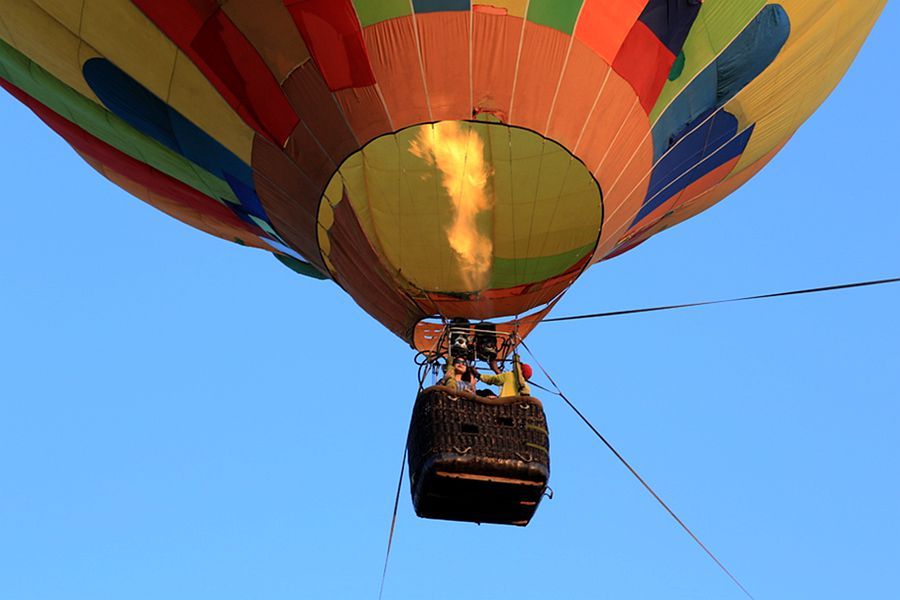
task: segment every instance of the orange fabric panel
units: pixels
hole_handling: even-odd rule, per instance
[[[594,103],[610,71],[610,66],[592,50],[576,39],[572,47],[567,65],[562,80],[548,130],[547,136],[568,148],[574,148],[577,143],[594,107]]]
[[[308,61],[293,72],[282,87],[285,94],[301,120],[299,127],[306,127],[322,147],[334,165],[338,165],[349,155],[358,149],[357,141],[333,95],[312,61]]]
[[[416,16],[422,55],[425,69],[428,95],[432,113],[432,120],[460,120],[472,118],[471,74],[469,65],[470,47],[470,13],[462,11],[420,13]]]
[[[255,48],[279,82],[283,82],[296,67],[310,59],[310,55],[302,38],[294,25],[290,14],[281,0],[231,0],[223,4],[222,8]]]
[[[474,20],[473,62],[474,114],[486,113],[493,114],[505,122],[508,118],[512,95],[517,60],[524,22],[521,18],[498,15],[476,10],[473,16]]]
[[[571,39],[571,37],[558,30],[528,21],[525,25],[525,33],[519,62],[510,119],[511,124],[526,128],[544,134],[550,111]]]
[[[378,91],[374,85],[362,88],[356,88],[337,91],[334,95],[340,105],[355,136],[361,146],[378,136],[393,131],[390,120]]]
[[[639,211],[646,196],[650,181],[650,174],[653,162],[653,144],[652,137],[649,133],[649,122],[641,107],[637,106],[623,126],[615,143],[617,152],[611,152],[596,174],[605,192],[604,201],[604,220],[600,242],[593,256],[598,257],[613,247]]]
[[[611,71],[599,91],[599,97],[594,99],[595,107],[585,123],[582,139],[574,149],[574,154],[580,158],[592,172],[596,171],[613,150],[614,143],[624,124],[637,105],[636,95],[630,85],[616,73]],[[605,195],[613,179],[608,178],[604,181],[598,180]]]
[[[254,141],[252,165],[254,172],[254,182],[257,194],[273,226],[285,240],[307,260],[323,272],[327,272],[318,250],[316,222],[319,201],[323,187],[314,185],[308,176],[279,148],[261,136],[256,136]]]
[[[398,130],[413,124],[430,121],[428,104],[415,32],[415,24],[412,16],[383,21],[368,27],[362,32],[369,55],[369,60],[385,102],[394,130]]]
[[[585,0],[575,32],[575,36],[607,61],[608,64],[612,64],[628,35],[647,3],[647,0]]]

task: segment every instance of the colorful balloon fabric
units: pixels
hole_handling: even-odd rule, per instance
[[[720,201],[757,173],[833,90],[853,60],[887,1],[881,0],[271,0],[0,0],[0,84],[67,140],[90,165],[125,190],[189,225],[236,243],[269,250],[298,273],[333,280],[390,330],[413,344],[429,316],[483,319],[528,314],[552,305],[588,266],[623,252]]]

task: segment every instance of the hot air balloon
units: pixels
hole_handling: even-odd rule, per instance
[[[70,143],[86,162],[124,190],[195,228],[239,244],[266,250],[301,275],[334,281],[376,320],[421,352],[434,354],[447,344],[450,319],[486,322],[491,331],[524,338],[589,266],[618,255],[722,200],[762,169],[839,83],[887,1],[780,0],[182,0],[0,0],[0,84]]]

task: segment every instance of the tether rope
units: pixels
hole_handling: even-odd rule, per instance
[[[529,354],[547,379],[556,390],[555,392],[540,387],[561,397],[575,413],[641,484],[668,513],[689,535],[732,581],[752,600],[753,596],[740,582],[662,499],[630,464],[569,399],[562,391],[528,346],[522,340],[521,344]]]
[[[386,577],[395,529],[402,486],[406,466],[408,449],[405,444],[398,484],[393,506],[393,510],[389,533],[381,581],[378,599],[382,599]]]
[[[560,322],[587,319],[619,316],[705,306],[754,300],[766,299],[841,290],[896,283],[900,282],[900,278],[886,279],[844,284],[774,293],[719,300],[670,305],[608,312],[559,317],[543,319],[542,323]]]

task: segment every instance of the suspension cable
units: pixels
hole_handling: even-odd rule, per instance
[[[569,399],[563,392],[524,341],[519,342],[529,354],[547,379],[556,390],[555,392],[538,385],[542,389],[559,396],[591,430],[652,496],[716,564],[741,590],[746,595],[753,600],[753,596],[739,581],[664,501],[632,466]]]
[[[378,599],[382,600],[392,545],[395,529],[402,486],[407,460],[408,447],[404,444],[404,450],[399,479],[394,502],[392,515],[382,575]]]
[[[900,282],[900,278],[892,278],[854,283],[844,284],[774,293],[719,300],[689,303],[598,313],[542,319],[542,323],[560,322],[577,320],[618,316],[671,310],[712,305],[791,296],[840,290],[896,283]]]

